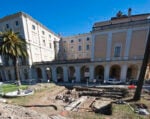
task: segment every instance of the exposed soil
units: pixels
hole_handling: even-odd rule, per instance
[[[0,119],[51,119],[51,117],[47,115],[40,113],[37,112],[31,109],[29,109],[22,107],[14,105],[0,103]]]
[[[31,108],[36,111],[40,113],[46,114],[48,115],[52,115],[61,114],[61,110],[63,110],[65,105],[60,99],[60,101],[56,101],[55,98],[57,94],[62,93],[66,91],[66,88],[62,86],[61,87],[59,86],[51,86],[50,88],[48,84],[39,84],[41,85],[37,85],[30,88],[34,88],[36,91],[35,95],[34,96],[33,98],[32,96],[32,100],[31,100],[26,104],[24,106]],[[41,87],[41,92],[40,90]]]
[[[54,117],[55,114],[57,119],[58,118],[63,119],[63,117],[59,117],[62,115],[60,115],[62,111],[64,106],[63,107],[64,103],[61,101],[55,101],[55,96],[60,93],[62,93],[66,90],[65,87],[53,85],[45,84],[40,84],[32,86],[30,88],[35,90],[35,94],[33,96],[19,97],[20,98],[7,99],[8,103],[12,104],[14,105],[8,105],[2,104],[4,105],[0,107],[2,108],[0,111],[3,115],[7,115],[8,118],[13,119],[49,119],[49,118],[52,119],[52,117],[55,119],[55,115]],[[21,105],[16,107],[15,107],[14,104],[17,105]],[[2,115],[3,118],[0,117],[0,119],[6,118],[5,116],[3,117]],[[1,111],[3,109],[4,106],[5,108],[5,110]],[[26,112],[30,114],[28,115],[26,115]],[[15,113],[14,115],[14,111],[15,109]],[[12,111],[8,110],[11,109]],[[9,107],[8,109],[6,108]],[[38,116],[33,116],[36,115]],[[23,118],[18,118],[21,117]]]
[[[69,104],[69,103],[62,100],[57,100],[55,99],[57,95],[63,95],[67,93],[67,91],[69,90],[62,86],[58,86],[53,84],[37,84],[39,85],[34,85],[29,88],[31,88],[35,90],[35,94],[32,96],[23,97],[15,99],[7,99],[8,101],[8,103],[15,104],[23,106],[23,108],[21,107],[17,107],[18,109],[14,108],[15,112],[13,110],[11,113],[9,112],[8,116],[10,116],[19,112],[20,114],[16,116],[16,118],[9,118],[12,119],[25,119],[23,118],[18,118],[20,116],[25,117],[27,116],[32,118],[28,118],[30,119],[48,119],[53,117],[53,119],[55,119],[54,115],[58,116],[62,116],[58,118],[60,119],[64,117],[74,119],[93,119],[91,118],[98,119],[107,119],[105,118],[111,119],[115,119],[120,118],[118,119],[127,118],[134,118],[132,119],[141,118],[146,118],[146,119],[150,118],[150,117],[141,117],[136,114],[133,113],[128,106],[124,105],[113,104],[113,114],[109,116],[95,114],[90,107],[95,99],[97,98],[97,100],[101,100],[101,97],[88,96],[84,103],[80,105],[81,106],[74,111],[68,111],[64,110],[64,107]],[[149,101],[150,97],[148,94],[143,93],[142,98],[142,102],[146,102],[147,105],[150,110],[150,99]],[[74,90],[73,89],[74,92],[72,96],[72,97],[76,99],[78,97]],[[134,90],[132,91],[130,91],[130,97],[126,97],[126,99],[129,99],[131,97],[134,92]],[[0,110],[0,114],[3,115],[6,113],[2,114],[3,112],[3,106],[1,106]],[[113,101],[118,100],[116,99],[110,99]],[[34,114],[38,116],[37,117],[35,116],[34,118]],[[26,111],[26,109],[29,110],[29,111]],[[6,107],[8,107],[7,104]],[[135,102],[130,102],[133,103]],[[18,111],[20,110],[21,112]]]

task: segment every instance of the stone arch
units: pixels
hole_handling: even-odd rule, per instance
[[[42,71],[41,68],[37,67],[39,68],[36,68],[37,76],[38,82],[42,82],[42,77],[43,79],[42,75]]]
[[[120,80],[121,71],[121,67],[118,65],[112,65],[110,69],[109,78],[116,79],[116,80]]]
[[[57,80],[57,82],[63,82],[64,81],[63,76],[64,78],[63,74],[64,76],[63,72],[63,68],[59,66],[59,67],[56,68]]]
[[[138,71],[138,66],[134,64],[133,64],[128,67],[126,77],[127,81],[134,79],[137,79]]]
[[[104,80],[104,66],[100,65],[97,65],[94,70],[94,78],[97,80],[95,81],[103,82]]]
[[[85,65],[81,67],[80,72],[80,76],[81,82],[87,82],[87,77],[89,80],[89,76],[85,75],[88,73],[89,73],[89,67]]]
[[[74,82],[75,80],[75,70],[74,66],[69,66],[68,71],[68,76],[69,82]]]

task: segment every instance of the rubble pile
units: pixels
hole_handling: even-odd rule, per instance
[[[134,111],[139,114],[142,115],[150,115],[149,110],[148,112],[148,108],[145,104],[141,103],[134,103],[136,104],[131,104],[131,105],[133,109],[133,111]]]
[[[66,103],[70,103],[74,101],[76,101],[74,100],[78,98],[78,94],[76,94],[76,91],[72,90],[68,90],[64,93],[61,93],[56,96],[55,99],[56,100],[61,100]]]
[[[58,94],[55,98],[55,100],[62,100],[65,104],[66,102],[65,110],[70,111],[75,111],[79,112],[86,111],[92,111],[96,113],[100,113],[110,115],[112,114],[112,104],[111,104],[113,100],[110,98],[120,98],[125,96],[126,89],[104,89],[96,88],[80,87],[76,87],[72,90],[68,90],[65,92]],[[102,98],[102,97],[106,97],[107,98]],[[99,98],[96,98],[97,97]]]

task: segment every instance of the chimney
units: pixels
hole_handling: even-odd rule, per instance
[[[131,15],[131,13],[132,9],[130,7],[128,10],[128,17],[132,16]]]

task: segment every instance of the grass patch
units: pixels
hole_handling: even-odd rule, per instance
[[[51,92],[56,89],[56,85],[52,84],[48,85],[38,84],[39,85],[34,85],[36,86],[35,93],[32,95],[22,97],[12,98],[7,99],[11,104],[22,105],[23,106],[24,105],[28,105],[36,103],[34,104],[38,103],[37,104],[39,103],[35,101],[38,101],[36,100],[42,97],[46,94],[48,93],[46,92]],[[33,85],[32,89],[34,87]]]
[[[68,116],[69,118],[76,119],[107,119],[107,117],[108,117],[110,116],[106,116],[101,114],[97,114],[93,112],[83,112],[85,113],[81,112],[70,112]],[[109,117],[108,119],[110,119]]]
[[[17,90],[18,88],[23,89],[27,89],[28,87],[29,86],[25,85],[18,86],[14,84],[3,84],[1,88],[2,88],[2,91],[4,94],[10,92]]]

